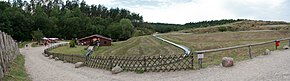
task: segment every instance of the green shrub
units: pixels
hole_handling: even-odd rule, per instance
[[[75,46],[76,44],[75,40],[71,40],[69,43],[70,47],[77,47]]]
[[[218,31],[222,32],[227,31],[227,28],[223,26],[219,27],[218,26]]]

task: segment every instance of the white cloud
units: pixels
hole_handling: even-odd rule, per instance
[[[115,7],[124,8],[137,13],[140,13],[143,17],[145,21],[153,22],[172,23],[184,24],[184,23],[201,21],[206,20],[230,19],[244,18],[249,19],[253,19],[276,20],[290,20],[287,19],[289,11],[287,9],[290,5],[290,4],[283,4],[288,0],[190,0],[135,0],[87,0],[87,3],[92,4],[103,4],[109,7]]]
[[[143,15],[145,21],[154,22],[173,23],[183,24],[189,22],[193,22],[205,20],[210,20],[223,19],[236,17],[232,13],[227,11],[223,6],[223,2],[222,2],[215,0],[209,1],[211,0],[201,0],[197,1],[194,1],[187,3],[172,4],[172,5],[166,7],[160,6],[162,7],[156,7],[151,9],[141,8],[127,8],[132,11],[141,13],[141,15]]]
[[[229,8],[226,8],[235,14],[239,16],[242,16],[248,18],[255,19],[272,20],[283,20],[283,18],[281,18],[281,15],[288,12],[288,10],[283,9],[283,5],[282,4],[287,0],[241,0],[243,1],[237,0],[229,0],[227,1],[225,6]]]
[[[94,5],[100,4],[105,5],[109,6],[107,5],[112,5],[113,4],[115,0],[85,0],[87,4],[96,4]]]

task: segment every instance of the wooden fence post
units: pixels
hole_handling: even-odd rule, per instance
[[[288,41],[288,46],[290,46],[290,38]]]
[[[252,58],[252,46],[250,44],[248,47],[248,53],[251,60]]]
[[[0,30],[0,50],[1,48],[0,53],[0,59],[1,57],[0,61],[1,59],[0,63],[1,67],[0,65],[1,68],[0,69],[1,73],[5,74],[4,73],[5,64],[4,59],[4,50],[5,52],[4,48],[3,44],[4,45],[3,39],[3,35],[1,34],[3,34]],[[0,78],[4,77],[4,75],[0,75],[1,77]]]
[[[71,62],[74,63],[74,60],[73,62],[74,59],[73,60],[74,57],[73,53],[71,56]]]
[[[199,61],[200,68],[202,68],[202,61],[204,57],[204,54],[202,53],[197,53],[198,63]]]
[[[191,66],[193,70],[194,68],[194,56],[192,52],[190,55],[191,61]]]
[[[114,66],[112,58],[112,56],[109,56],[109,69],[112,69]]]
[[[146,67],[147,69],[147,64],[146,66],[147,62],[146,64],[147,59],[145,55],[143,58],[144,63],[143,64],[144,72],[148,71],[147,70]]]

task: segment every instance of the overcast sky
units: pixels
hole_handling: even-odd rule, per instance
[[[114,7],[124,8],[129,10],[133,12],[139,13],[144,17],[144,21],[153,22],[171,23],[182,24],[190,22],[194,22],[208,20],[231,19],[237,19],[239,18],[246,19],[269,20],[290,21],[290,0],[84,0],[89,4],[102,4],[108,7]]]

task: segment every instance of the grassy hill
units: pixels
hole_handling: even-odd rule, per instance
[[[257,21],[241,21],[237,22],[223,25],[209,27],[205,28],[200,28],[185,30],[174,32],[161,34],[161,37],[176,43],[179,44],[184,45],[188,47],[193,51],[213,49],[240,45],[263,42],[282,38],[286,38],[290,36],[289,24],[284,22]],[[179,54],[183,54],[182,50],[159,40],[151,36],[141,36],[137,37],[133,37],[125,41],[115,42],[114,41],[112,46],[106,46],[97,48],[93,55],[104,56],[111,56],[109,55],[118,56],[144,56],[165,55],[169,54],[172,55]],[[238,49],[219,52],[207,53],[204,58],[203,63],[204,67],[211,65],[217,65],[221,63],[221,58],[226,56],[233,57],[235,61],[239,61],[249,59],[248,50],[247,46],[244,48],[240,48]],[[65,47],[61,47],[53,50],[54,52],[65,53],[71,54],[69,53],[85,54],[84,46],[80,46],[76,48],[70,48],[67,46]],[[253,56],[259,56],[263,54],[266,49],[275,50],[275,43],[268,44],[259,46],[253,46],[252,48]],[[288,41],[282,41],[279,50],[283,46],[288,44]]]
[[[281,38],[283,38],[290,37],[290,31],[282,31],[270,30],[264,31],[266,30],[262,31],[252,31],[232,32],[227,32],[207,33],[200,34],[184,33],[168,33],[161,36],[162,37],[166,39],[189,47],[194,51],[204,50],[221,48],[225,47],[229,47],[238,45],[242,45],[254,43],[264,42],[274,40]],[[247,59],[249,59],[248,50],[247,46],[243,48],[241,48],[233,50],[229,50],[220,52],[206,53],[203,62],[204,67],[206,67],[210,65],[218,65],[221,63],[221,59],[224,57],[229,56],[227,57],[232,57],[236,60],[234,61],[239,61]],[[275,45],[276,44],[272,43],[270,44],[263,45],[259,46],[256,46],[252,47],[252,52],[254,57],[257,56],[263,55],[266,49],[275,50]],[[283,41],[278,49],[282,49],[283,46],[288,45],[288,41]]]
[[[281,38],[290,37],[290,31],[274,31],[276,30],[270,31],[270,30],[268,31],[252,31],[234,32],[221,32],[213,33],[195,34],[188,34],[170,33],[164,34],[160,37],[162,37],[171,41],[187,46],[194,50],[202,50],[218,48],[227,47],[231,46],[247,44],[260,42],[278,39]]]
[[[182,30],[178,32],[187,33],[211,33],[216,32],[233,31],[241,31],[258,30],[289,30],[290,28],[290,24],[285,22],[271,21],[260,21],[249,20],[245,21],[241,21],[227,24],[214,26],[207,27],[201,28],[197,28]]]
[[[152,36],[138,36],[140,37],[135,37],[128,39],[130,40],[119,42],[114,42],[112,46],[106,46],[98,48],[97,49],[94,53],[94,55],[109,56],[107,55],[122,56],[144,56],[161,55],[176,55],[183,54],[183,51],[180,49],[166,43],[159,40],[158,40]]]
[[[180,49],[166,43],[159,40],[158,40],[152,36],[139,36],[137,37],[133,37],[125,41],[115,42],[112,43],[112,46],[104,46],[96,48],[95,47],[96,52],[95,50],[93,54],[95,57],[96,55],[99,56],[144,56],[163,55],[179,55],[184,53],[183,50]],[[84,54],[88,51],[83,49],[87,46],[78,46],[75,48],[69,48],[69,46],[64,46],[55,49],[51,51],[56,53],[75,54]]]

